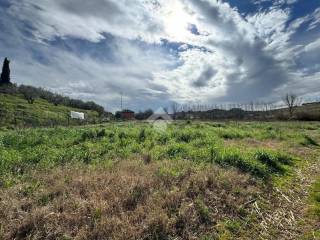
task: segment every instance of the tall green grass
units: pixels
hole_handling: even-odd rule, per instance
[[[230,139],[241,141],[248,139],[263,141],[274,137],[278,141],[290,144],[299,144],[305,136],[303,131],[297,132],[297,128],[291,129],[276,123],[246,123],[241,124],[231,123],[191,123],[177,122],[168,127],[167,132],[157,132],[149,124],[110,124],[98,126],[86,127],[35,129],[4,131],[0,132],[0,173],[3,177],[9,174],[16,176],[23,174],[33,168],[51,168],[68,164],[86,164],[97,165],[128,158],[137,157],[147,154],[150,161],[173,160],[188,160],[196,163],[215,164],[228,168],[232,167],[262,178],[267,178],[273,174],[284,175],[294,162],[292,158],[285,153],[273,151],[269,149],[253,149],[250,144],[246,147],[226,144]],[[270,133],[275,129],[279,129],[284,133],[281,139]]]

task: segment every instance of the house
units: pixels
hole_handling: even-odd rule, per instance
[[[123,110],[117,113],[118,116],[123,120],[133,120],[135,117],[135,112],[127,109],[126,109],[124,110]]]
[[[79,112],[71,111],[70,113],[71,119],[74,119],[85,120],[85,114],[81,112]]]

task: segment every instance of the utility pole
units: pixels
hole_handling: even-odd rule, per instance
[[[123,93],[121,91],[121,112],[123,109]]]

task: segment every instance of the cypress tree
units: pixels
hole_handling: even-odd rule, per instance
[[[3,64],[3,66],[1,76],[0,84],[10,84],[10,66],[9,68],[10,61],[6,58],[5,57]]]

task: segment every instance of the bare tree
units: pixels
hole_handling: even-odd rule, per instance
[[[297,106],[299,105],[299,101],[300,101],[297,95],[292,93],[288,93],[283,97],[282,101],[283,99],[283,101],[286,105],[288,107],[290,119],[291,117],[292,119],[294,111]]]
[[[173,102],[172,101],[171,110],[172,108],[173,118],[176,119],[176,116],[178,111],[179,105],[177,103]]]

